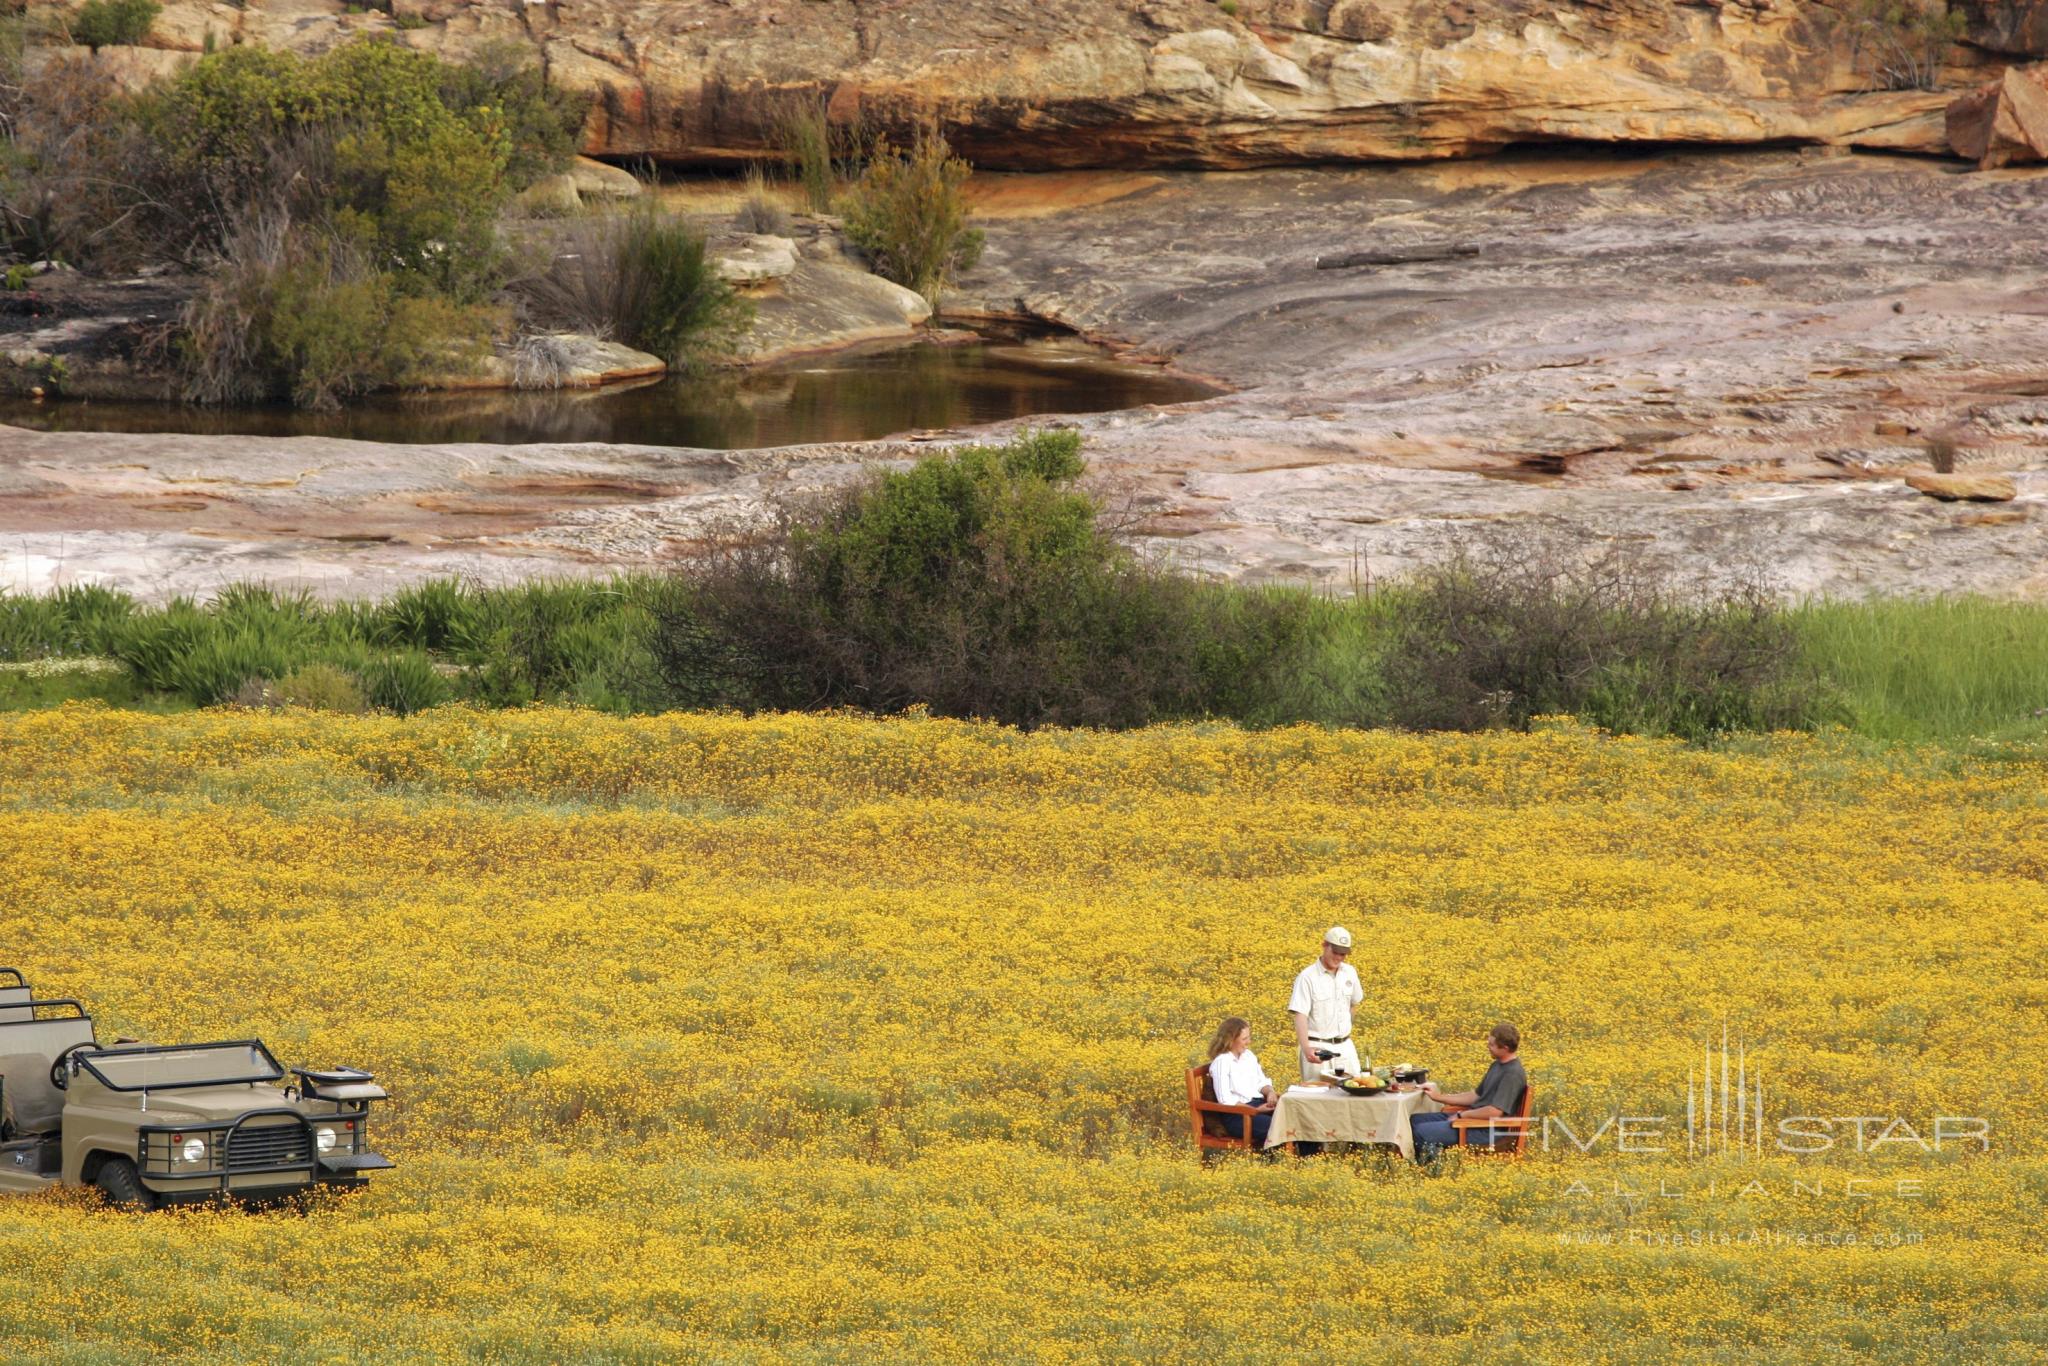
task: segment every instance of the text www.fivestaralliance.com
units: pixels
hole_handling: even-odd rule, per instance
[[[1626,1246],[1668,1248],[1785,1247],[1852,1247],[1875,1248],[1917,1246],[1925,1240],[1921,1231],[1879,1231],[1848,1229],[1812,1229],[1790,1230],[1766,1227],[1735,1229],[1664,1229],[1631,1227],[1625,1229],[1577,1230],[1555,1234],[1557,1243],[1564,1246]]]

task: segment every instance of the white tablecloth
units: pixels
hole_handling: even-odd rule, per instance
[[[1414,1156],[1409,1121],[1414,1114],[1439,1111],[1442,1107],[1422,1091],[1409,1091],[1376,1096],[1354,1096],[1336,1089],[1293,1086],[1279,1096],[1265,1145],[1269,1147],[1293,1141],[1389,1144],[1397,1147],[1405,1158]]]

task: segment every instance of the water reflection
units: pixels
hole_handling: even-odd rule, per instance
[[[609,442],[725,449],[868,439],[916,429],[961,427],[1045,414],[1094,412],[1204,398],[1214,390],[1143,367],[1112,363],[1098,350],[1072,338],[990,334],[977,341],[951,345],[922,343],[844,353],[736,375],[661,380],[594,391],[508,392],[411,397],[377,396],[328,415],[276,407],[198,408],[167,404],[0,401],[0,422],[48,430],[319,436],[411,443]]]

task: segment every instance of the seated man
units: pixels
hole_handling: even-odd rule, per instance
[[[1415,1158],[1419,1163],[1433,1160],[1443,1148],[1457,1144],[1453,1118],[1482,1119],[1516,1114],[1527,1086],[1526,1073],[1518,1057],[1519,1033],[1514,1024],[1498,1023],[1489,1032],[1485,1045],[1493,1060],[1475,1092],[1442,1094],[1434,1082],[1424,1082],[1420,1089],[1456,1113],[1419,1113],[1410,1118]],[[1468,1130],[1469,1142],[1477,1146],[1490,1146],[1497,1134],[1508,1132],[1490,1127],[1482,1130]]]

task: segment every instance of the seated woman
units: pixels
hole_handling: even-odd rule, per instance
[[[1230,1017],[1223,1020],[1209,1046],[1209,1077],[1217,1101],[1222,1104],[1259,1106],[1259,1112],[1251,1116],[1253,1147],[1264,1148],[1276,1099],[1273,1085],[1250,1048],[1250,1025],[1244,1018]],[[1231,1137],[1244,1138],[1244,1115],[1218,1115]]]

